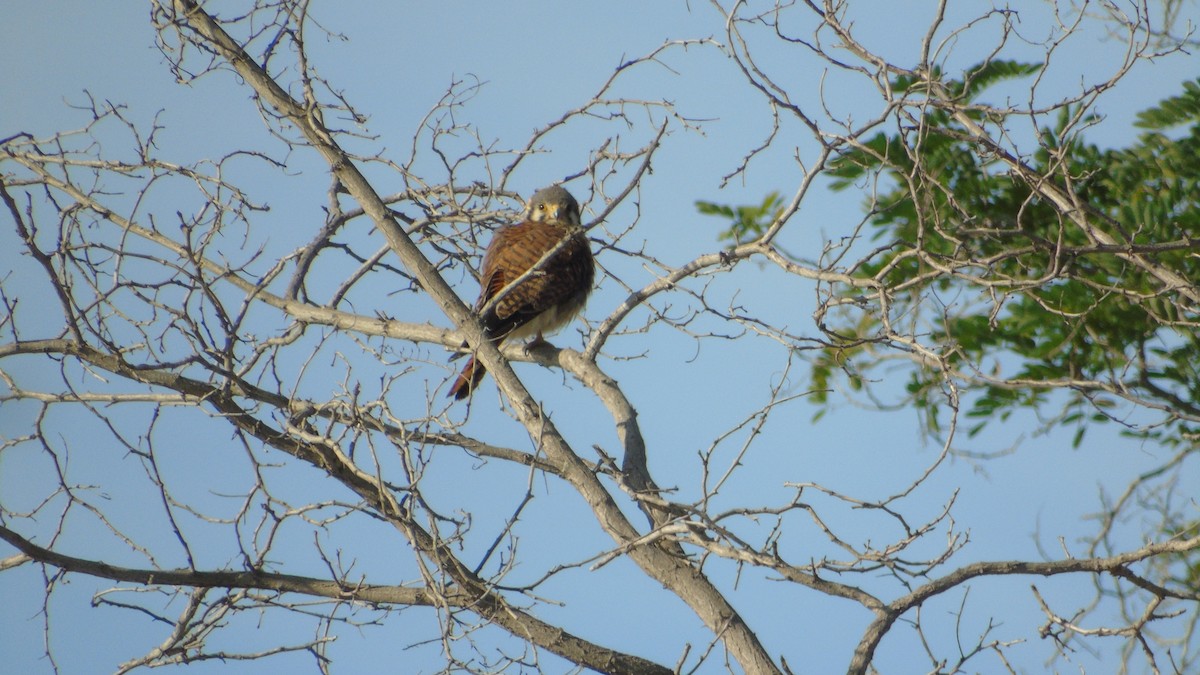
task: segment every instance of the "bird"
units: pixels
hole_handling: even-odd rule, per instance
[[[484,337],[497,346],[509,339],[536,336],[526,348],[544,342],[544,333],[555,331],[566,325],[582,310],[594,284],[595,264],[589,242],[581,225],[579,204],[569,192],[560,186],[550,186],[535,192],[530,200],[523,221],[497,229],[484,254],[480,278],[480,292],[475,308],[483,327]],[[449,390],[448,396],[460,401],[470,395],[486,373],[485,367],[472,355]]]

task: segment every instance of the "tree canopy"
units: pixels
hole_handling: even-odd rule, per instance
[[[116,32],[77,22],[61,29],[97,48],[34,58],[19,67],[25,92],[0,122],[0,541],[4,659],[22,672],[130,672],[154,668],[337,672],[871,673],[876,672],[1192,672],[1198,667],[1200,578],[1198,310],[1200,306],[1200,89],[1188,3],[1037,2],[883,7],[865,2],[696,3],[418,7],[291,0],[154,0],[139,25],[119,8],[78,8]],[[466,303],[477,295],[481,254],[496,230],[518,220],[534,190],[561,183],[580,201],[598,283],[581,318],[546,345],[493,344]],[[445,395],[467,353],[492,375],[461,403]],[[60,20],[43,13],[11,37],[9,50]],[[94,79],[81,94],[58,59]],[[70,102],[51,112],[44,86]]]

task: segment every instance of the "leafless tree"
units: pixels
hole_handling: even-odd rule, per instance
[[[1006,278],[995,261],[870,238],[869,215],[851,232],[823,235],[819,255],[796,255],[789,243],[824,180],[847,153],[880,151],[871,141],[881,132],[900,133],[915,167],[903,182],[912,194],[953,201],[921,162],[934,112],[956,123],[961,139],[992,160],[1089,242],[1071,256],[1116,255],[1160,284],[1155,294],[1179,309],[1162,320],[1177,331],[1195,331],[1200,287],[1158,250],[1200,251],[1195,235],[1135,247],[1114,223],[1089,210],[1065,166],[1047,174],[1028,159],[1054,141],[1039,133],[1046,119],[1068,114],[1067,134],[1081,134],[1095,105],[1137,66],[1193,44],[1174,2],[1169,26],[1157,25],[1146,5],[1045,6],[1060,23],[1035,31],[1009,6],[961,12],[942,0],[910,60],[866,36],[853,2],[719,3],[723,36],[671,42],[621,64],[590,98],[511,147],[487,140],[468,120],[476,82],[456,81],[395,151],[364,130],[365,116],[319,68],[308,45],[331,37],[308,0],[257,0],[238,11],[193,0],[155,0],[151,14],[161,51],[178,80],[235,79],[252,95],[272,144],[185,165],[159,155],[160,124],[140,125],[109,101],[90,100],[84,127],[43,137],[17,132],[0,144],[0,196],[22,256],[5,258],[0,298],[4,486],[27,480],[20,498],[0,494],[0,535],[12,550],[0,563],[5,575],[36,574],[44,588],[45,658],[57,672],[62,651],[88,638],[58,633],[63,617],[93,610],[63,597],[72,579],[101,580],[90,604],[103,616],[149,617],[160,642],[113,669],[306,655],[320,673],[336,670],[335,640],[356,633],[392,646],[439,650],[444,672],[785,672],[810,670],[779,634],[832,631],[808,605],[829,597],[864,610],[844,662],[852,673],[875,672],[884,641],[908,642],[930,672],[1018,671],[1012,658],[1041,637],[1060,661],[1117,642],[1127,670],[1185,673],[1197,666],[1196,586],[1184,580],[1200,546],[1186,472],[1197,461],[1192,437],[1156,473],[1133,477],[1126,493],[1098,505],[1100,527],[1083,549],[1068,541],[1039,559],[977,559],[955,507],[963,485],[943,493],[931,485],[970,445],[960,428],[962,403],[987,386],[1108,396],[1149,425],[1200,424],[1195,399],[1173,405],[1125,377],[1026,383],[964,360],[930,329],[952,311],[936,285],[945,278],[968,284],[999,312],[1008,296],[1070,277],[1068,265]],[[728,56],[768,123],[728,179],[752,181],[755,164],[780,153],[795,154],[792,190],[754,230],[681,263],[644,234],[639,209],[665,138],[705,127],[666,98],[635,99],[620,92],[632,74],[701,52]],[[595,142],[561,179],[583,200],[606,294],[586,311],[581,349],[490,345],[463,300],[488,232],[520,213],[514,176],[559,139],[574,131]],[[796,404],[812,396],[805,359],[852,348],[879,357],[878,368],[935,373],[933,452],[881,491],[837,488],[769,460],[790,451]],[[656,366],[650,335],[718,353],[751,341],[772,358],[778,373],[753,404],[679,475],[652,474],[656,455],[678,451],[654,427],[687,408],[678,390],[637,391],[652,379],[671,380],[678,361]],[[1040,48],[1047,73],[1066,44],[1102,24],[1120,61],[1102,77],[1048,101],[1036,84],[992,107],[954,96],[942,82],[968,40],[997,62],[1015,45]],[[623,606],[681,602],[706,631],[707,644],[666,635],[652,655],[622,631],[611,600],[569,595],[619,566]],[[930,608],[964,618],[970,585],[985,579],[1029,596],[1042,621],[935,629]],[[250,176],[312,182],[293,163],[315,155],[324,163],[325,209],[280,229]],[[444,397],[464,340],[496,380],[463,406]],[[763,268],[817,300],[812,321],[779,312],[777,287],[757,290],[742,277]],[[1028,578],[1083,579],[1096,588],[1091,605],[1065,605]],[[903,407],[911,400],[844,364],[863,403]],[[870,118],[821,86],[822,73],[855,82],[876,105]],[[776,482],[760,492],[742,489],[749,466],[764,461]],[[881,172],[861,182],[871,215],[888,187]],[[276,621],[295,639],[264,643],[244,636]],[[902,279],[874,266],[885,260],[914,260],[921,272]],[[820,94],[802,95],[793,60],[807,63]],[[718,396],[736,368],[711,371],[703,396]],[[758,597],[771,583],[791,588],[784,608]],[[1116,533],[1130,518],[1146,529],[1134,545]],[[933,513],[912,500],[943,494]],[[950,231],[931,211],[923,226]]]

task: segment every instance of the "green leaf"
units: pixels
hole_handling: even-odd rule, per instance
[[[1135,124],[1140,128],[1160,130],[1188,123],[1196,123],[1200,120],[1200,80],[1183,82],[1184,92],[1176,96],[1167,98],[1154,107],[1139,113]]]
[[[771,192],[766,195],[761,203],[757,205],[730,206],[706,201],[694,202],[700,214],[717,216],[732,221],[730,227],[718,235],[719,240],[732,241],[735,245],[745,241],[750,241],[764,233],[782,211],[783,200],[777,192]]]
[[[977,95],[988,87],[1001,81],[1034,75],[1041,70],[1042,64],[1020,62],[1009,60],[991,60],[975,66],[967,71],[962,82],[954,83],[956,94],[969,100],[974,99]]]

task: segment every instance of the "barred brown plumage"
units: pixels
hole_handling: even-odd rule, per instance
[[[479,313],[486,337],[497,345],[510,338],[536,335],[535,342],[543,339],[543,333],[557,330],[571,321],[583,307],[594,283],[594,263],[589,243],[581,226],[579,205],[572,195],[562,187],[552,186],[536,192],[531,199],[524,221],[498,229],[484,255],[480,279],[481,290],[474,309]],[[468,397],[487,370],[472,356],[455,381],[448,395],[457,399]]]

